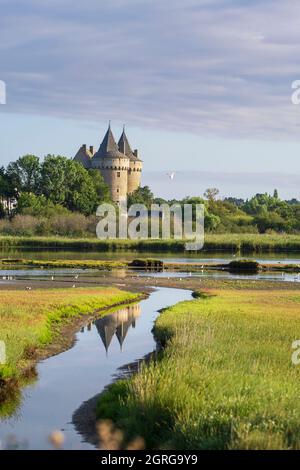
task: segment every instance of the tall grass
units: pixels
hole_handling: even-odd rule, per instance
[[[189,302],[184,302],[164,311],[156,322],[155,331],[157,339],[166,346],[159,360],[143,367],[141,371],[130,379],[118,382],[111,386],[98,402],[98,418],[110,418],[127,433],[128,439],[137,434],[146,440],[147,448],[203,449],[300,449],[300,404],[299,400],[300,368],[291,363],[291,343],[300,337],[300,296],[298,292],[285,290],[230,291],[222,290]]]
[[[141,252],[145,251],[152,252],[185,252],[185,240],[124,240],[120,239],[100,240],[93,238],[81,238],[59,237],[50,236],[40,237],[0,236],[0,248],[18,247],[21,248],[61,248],[67,250],[94,250],[106,252],[113,251],[134,251]],[[249,253],[285,252],[290,251],[300,251],[300,235],[244,234],[207,234],[205,238],[204,250],[209,251],[220,251]]]

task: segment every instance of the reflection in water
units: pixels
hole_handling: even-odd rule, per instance
[[[116,335],[120,345],[121,351],[125,339],[127,334],[130,327],[135,328],[136,324],[136,319],[140,316],[141,312],[141,308],[139,304],[135,304],[126,307],[111,314],[99,319],[95,321],[95,325],[104,345],[106,352],[108,352],[109,347],[111,343],[113,336]]]
[[[23,389],[19,401],[0,417],[0,447],[12,446],[7,439],[13,435],[18,443],[18,448],[41,449],[52,448],[47,437],[55,430],[63,431],[65,438],[64,449],[88,449],[93,448],[91,444],[84,442],[84,437],[78,434],[72,422],[73,412],[79,408],[81,404],[102,391],[120,372],[124,373],[124,365],[134,363],[150,353],[156,350],[156,344],[152,334],[153,323],[157,317],[159,310],[183,300],[188,300],[192,297],[190,291],[170,288],[157,288],[148,298],[143,300],[137,305],[124,306],[117,312],[109,314],[93,323],[88,323],[76,336],[76,341],[73,347],[62,353],[40,362],[37,366],[38,379]],[[123,351],[120,355],[120,347],[123,343]],[[109,347],[109,354],[105,353]]]
[[[211,261],[219,263],[231,260],[237,255],[236,252],[210,252],[200,251],[196,253],[194,252],[175,253],[169,252],[143,252],[137,253],[130,251],[110,251],[106,252],[100,251],[80,250],[74,251],[54,248],[52,249],[46,249],[35,247],[34,251],[29,248],[24,248],[20,249],[12,247],[0,250],[0,259],[9,258],[36,259],[45,260],[61,259],[89,260],[132,260],[135,258],[155,258],[171,262],[198,262]],[[283,263],[300,263],[300,252],[271,253],[262,254],[254,253],[247,253],[244,257],[255,259],[260,262],[280,261]]]
[[[183,271],[165,271],[162,273],[140,272],[139,276],[143,277],[154,278],[175,278],[196,277],[200,279],[226,279],[245,280],[262,281],[260,280],[268,281],[291,282],[300,282],[300,276],[298,273],[280,272],[259,272],[258,274],[242,273],[232,273],[228,271],[199,270],[191,272]]]

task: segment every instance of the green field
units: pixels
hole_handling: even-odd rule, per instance
[[[120,240],[122,239],[99,240],[95,238],[75,238],[53,237],[26,237],[0,236],[0,248],[4,249],[11,248],[47,248],[71,250],[93,250],[106,252],[113,251],[137,251],[141,252],[145,251],[152,252],[185,252],[185,240]],[[284,252],[289,251],[300,251],[300,235],[258,234],[207,234],[205,238],[204,250],[209,251],[225,251],[230,252],[253,253]]]
[[[246,284],[242,290],[222,288],[208,290],[195,300],[181,303],[164,311],[157,320],[155,327],[155,335],[164,348],[157,361],[144,366],[141,371],[130,379],[116,382],[102,395],[98,403],[98,419],[111,419],[125,434],[129,440],[138,435],[145,440],[147,448],[180,449],[300,449],[300,403],[299,399],[300,381],[300,367],[292,364],[292,342],[300,338],[300,293],[296,290],[276,288],[271,289],[264,283],[265,289],[255,289],[253,283],[248,291]]]

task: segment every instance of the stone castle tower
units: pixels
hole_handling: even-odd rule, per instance
[[[93,168],[99,170],[103,176],[104,180],[108,185],[111,192],[112,200],[117,203],[125,200],[128,194],[132,193],[140,186],[142,167],[142,162],[139,158],[137,150],[132,151],[124,129],[118,143],[118,145],[115,140],[110,125],[98,150],[95,154],[93,146],[88,147],[84,144],[79,150],[73,159],[79,162],[87,169]]]

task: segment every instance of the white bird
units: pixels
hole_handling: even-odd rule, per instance
[[[74,284],[73,283],[72,288],[75,288],[77,286]]]
[[[53,281],[54,280],[54,276],[51,276],[51,280]]]
[[[176,174],[173,170],[172,172],[168,173],[167,174],[171,180],[173,180]]]

